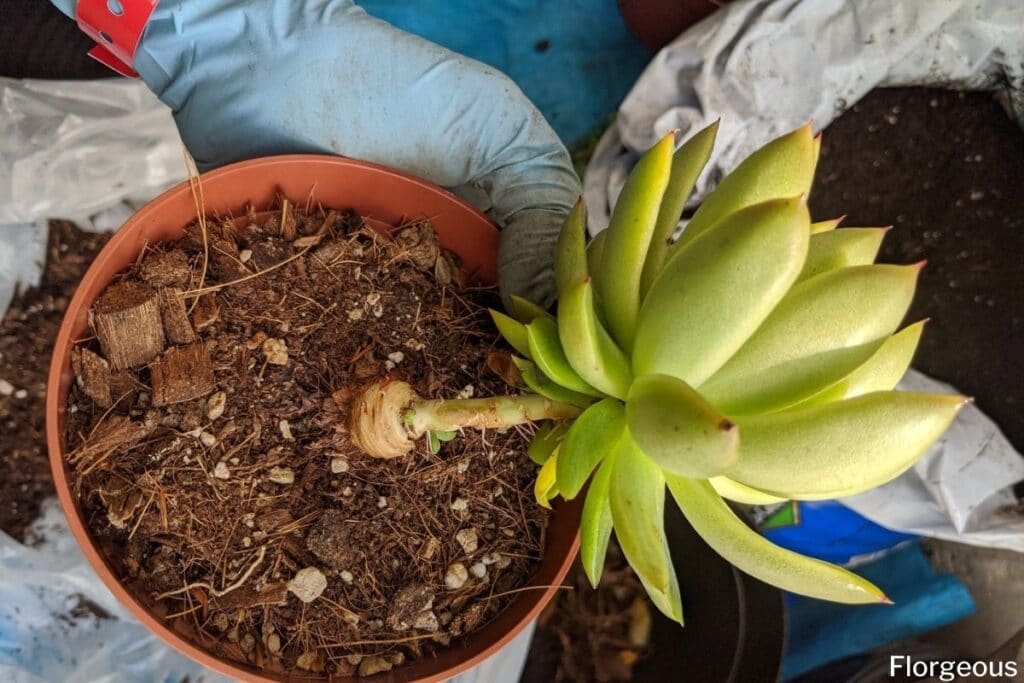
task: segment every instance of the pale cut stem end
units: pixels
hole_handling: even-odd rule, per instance
[[[536,395],[530,394],[454,400],[426,400],[417,395],[409,384],[399,381],[376,382],[353,398],[350,414],[350,435],[356,445],[370,456],[387,459],[401,456],[413,451],[415,440],[430,431],[457,431],[464,428],[506,428],[530,422],[567,419],[577,416],[581,411],[579,407],[561,403]]]

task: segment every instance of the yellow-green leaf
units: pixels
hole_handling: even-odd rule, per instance
[[[675,133],[670,133],[643,155],[630,174],[612,210],[600,268],[594,275],[612,336],[627,352],[632,346],[640,303],[640,284],[644,262],[657,220],[660,203],[670,176]]]
[[[884,391],[867,394],[839,402],[810,406],[762,416],[753,416],[739,421],[742,444],[740,457],[728,473],[729,477],[754,488],[786,498],[804,500],[825,499],[862,492],[885,483],[912,466],[944,432],[966,399],[960,396]]]
[[[669,476],[668,485],[678,506],[697,533],[721,556],[742,571],[760,580],[788,591],[820,599],[852,604],[877,603],[890,602],[884,593],[870,582],[845,569],[817,559],[807,557],[775,545],[745,524],[724,502],[708,482]]]
[[[597,273],[601,271],[601,262],[603,255],[604,245],[608,235],[608,230],[606,229],[594,236],[587,245],[587,263],[588,273]]]
[[[739,434],[735,424],[721,414],[699,394],[681,380],[667,375],[645,375],[637,378],[630,389],[626,403],[625,414],[630,433],[637,447],[663,470],[678,475],[703,478],[724,473],[736,460],[739,453]]]
[[[838,218],[815,222],[811,223],[810,230],[812,235],[821,233],[833,230],[838,227],[845,218],[844,216]]]
[[[582,379],[571,366],[566,357],[560,341],[556,321],[544,318],[536,318],[525,327],[530,357],[547,377],[556,383],[572,391],[597,396],[601,394]]]
[[[580,558],[586,574],[592,586],[596,588],[600,581],[613,524],[609,498],[609,489],[614,470],[616,454],[613,450],[601,463],[588,488],[581,517],[580,540]]]
[[[668,254],[671,239],[681,217],[687,201],[712,151],[720,122],[717,120],[692,136],[674,153],[671,167],[670,178],[664,193],[641,277],[641,300],[662,269]]]
[[[525,325],[505,314],[495,310],[489,309],[491,317],[503,338],[518,352],[529,358],[530,354],[527,332]]]
[[[759,414],[787,408],[832,386],[844,379],[870,359],[883,346],[884,338],[855,346],[838,348],[798,358],[748,374],[734,375],[717,375],[700,387],[700,393],[723,412],[733,416]]]
[[[544,465],[562,441],[570,426],[569,422],[544,422],[539,427],[528,445],[527,454],[532,461],[539,465]]]
[[[758,329],[714,376],[708,383],[717,386],[736,386],[766,370],[800,359],[847,347],[858,346],[882,339],[896,329],[907,311],[915,289],[920,266],[866,265],[827,271],[794,286]]]
[[[725,177],[701,205],[670,252],[669,260],[676,258],[684,245],[688,244],[718,222],[742,208],[773,199],[808,195],[812,183],[816,158],[815,141],[810,123],[768,143],[745,159],[734,171]]]
[[[515,317],[521,322],[525,324],[538,317],[554,318],[550,313],[537,304],[522,297],[517,295],[510,295],[510,299]]]
[[[545,462],[541,467],[535,480],[534,493],[537,502],[543,507],[550,509],[550,500],[557,495],[556,473],[557,469],[558,453],[557,449]]]
[[[739,503],[749,505],[771,505],[783,502],[787,499],[771,495],[742,484],[725,476],[715,476],[707,480],[721,497]]]
[[[576,204],[566,219],[558,238],[555,250],[555,274],[557,290],[560,294],[571,285],[588,277],[586,246],[586,214],[585,207],[581,198]]]
[[[585,279],[570,286],[563,292],[559,301],[558,316],[558,332],[564,346],[568,362],[583,380],[603,393],[623,399],[632,381],[632,375],[628,358],[611,337],[598,318],[590,279]]]
[[[536,365],[524,359],[513,356],[512,359],[528,388],[535,393],[557,402],[583,407],[587,406],[594,402],[594,397],[570,390],[554,382],[537,369]]]
[[[873,392],[893,389],[903,377],[910,365],[920,339],[926,321],[922,320],[907,327],[886,339],[880,348],[863,364],[839,382],[821,392],[810,397],[800,404],[801,406],[841,400]]]
[[[597,465],[615,448],[623,433],[625,424],[624,411],[621,402],[612,398],[607,398],[592,405],[573,421],[561,446],[557,471],[557,482],[559,490],[566,499],[572,499],[576,497]]]
[[[699,386],[728,360],[757,329],[786,293],[802,268],[809,239],[809,217],[805,203],[799,198],[772,200],[737,211],[685,247],[665,268],[648,293],[640,314],[632,358],[634,375],[669,374],[693,386]]]
[[[875,259],[888,228],[844,228],[816,234],[812,234],[806,260],[798,281],[805,280],[824,271],[850,266],[872,264]]]
[[[681,607],[678,603],[678,588],[674,590],[675,578],[664,529],[665,480],[659,467],[638,449],[629,437],[628,429],[620,441],[621,450],[615,455],[615,468],[609,490],[609,499],[616,536],[626,558],[657,606],[671,618],[681,619]]]

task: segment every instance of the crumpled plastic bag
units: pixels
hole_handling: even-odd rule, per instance
[[[682,34],[656,56],[622,104],[616,123],[603,135],[586,170],[584,192],[592,235],[607,227],[609,211],[638,155],[674,127],[685,136],[721,117],[716,148],[697,186],[696,203],[736,164],[767,141],[813,118],[818,130],[877,86],[926,85],[965,89],[998,89],[1019,123],[1024,124],[1024,1],[1006,0],[736,0]],[[1024,551],[1024,518],[1011,487],[1024,478],[1024,460],[976,405],[963,408],[949,431],[916,466],[889,484],[841,501],[868,519],[887,528],[971,544]],[[952,388],[911,370],[900,386],[905,389],[956,393]]]

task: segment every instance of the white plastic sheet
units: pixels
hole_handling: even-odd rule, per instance
[[[45,254],[48,217],[70,218],[87,230],[115,230],[138,206],[185,177],[182,145],[169,111],[138,81],[19,81],[0,78],[0,317],[6,310],[16,287],[37,284]],[[132,618],[96,576],[75,543],[55,500],[50,500],[37,526],[38,544],[26,547],[0,532],[0,681],[15,683],[137,683],[226,680],[179,655]],[[501,651],[454,681],[458,683],[513,683],[518,680],[533,633],[532,625]],[[109,618],[73,617],[85,600],[109,612]]]
[[[720,118],[717,146],[698,185],[697,201],[746,155],[776,136],[813,119],[818,130],[876,86],[919,85],[998,90],[1018,121],[1024,126],[1024,1],[1008,0],[736,0],[689,30],[656,55],[622,105],[616,123],[602,138],[586,171],[585,194],[592,234],[607,227],[609,210],[640,151],[645,150],[670,129],[678,128],[684,136]],[[912,469],[888,485],[842,501],[866,517],[886,527],[959,542],[1024,551],[1024,516],[1010,487],[1024,479],[1024,459],[976,406],[966,405],[945,437]],[[912,371],[904,380],[904,388],[952,393],[956,390]]]

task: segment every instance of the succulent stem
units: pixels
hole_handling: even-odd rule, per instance
[[[578,406],[557,402],[535,394],[510,395],[471,399],[422,399],[407,383],[399,381],[377,382],[355,396],[351,406],[350,419],[350,433],[354,443],[369,455],[379,458],[394,458],[411,452],[416,439],[431,431],[455,431],[465,428],[504,428],[535,421],[568,419],[580,414],[581,410]]]

